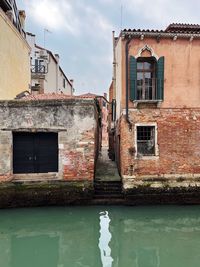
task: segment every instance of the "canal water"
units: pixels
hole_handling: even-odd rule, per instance
[[[200,206],[179,206],[123,207],[118,206],[116,207],[91,206],[93,207],[79,207],[22,209],[4,210],[0,210],[0,267],[200,267]]]

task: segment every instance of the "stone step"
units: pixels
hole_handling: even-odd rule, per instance
[[[122,188],[94,188],[95,192],[103,192],[107,193],[111,192],[120,193],[122,192]]]
[[[123,194],[107,194],[101,193],[103,194],[101,194],[96,195],[95,193],[94,198],[97,199],[121,199],[122,198],[123,200]]]
[[[96,180],[95,180],[94,184],[97,185],[105,185],[109,186],[114,185],[120,185],[121,187],[122,183],[121,181],[102,181],[98,180],[100,181]]]
[[[94,184],[94,187],[100,189],[106,189],[104,190],[109,189],[120,189],[123,187],[120,185],[112,185],[98,184]]]
[[[102,195],[107,197],[115,195],[121,196],[122,194],[121,190],[120,192],[112,191],[106,191],[108,192],[102,191],[95,191],[94,195],[97,196],[102,196]]]

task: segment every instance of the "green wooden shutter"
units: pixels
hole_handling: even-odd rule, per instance
[[[137,87],[136,89],[137,72],[137,61],[135,57],[131,56],[130,55],[129,65],[129,69],[130,85],[130,100],[136,100],[136,91]]]
[[[157,80],[157,99],[159,100],[163,100],[164,98],[164,57],[160,57],[157,62],[157,78],[156,76]]]

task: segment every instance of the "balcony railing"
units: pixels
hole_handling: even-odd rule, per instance
[[[157,87],[158,82],[161,82],[158,79],[154,78],[143,78],[145,79],[136,80],[136,100],[141,101],[160,100],[159,98],[158,89],[158,85]]]
[[[47,69],[46,66],[42,65],[32,65],[31,68],[31,72],[37,74],[46,74],[47,73]]]

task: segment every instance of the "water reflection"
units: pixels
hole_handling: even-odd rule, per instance
[[[111,240],[111,234],[109,230],[110,219],[109,216],[108,211],[104,211],[106,212],[100,212],[100,232],[99,245],[101,256],[102,267],[112,267],[113,258],[111,256],[111,249],[109,245],[109,244]]]
[[[115,267],[189,267],[199,267],[200,257],[200,210],[199,206],[175,207],[109,207],[106,212],[101,212],[105,207],[74,207],[64,208],[5,210],[0,210],[0,267]]]

